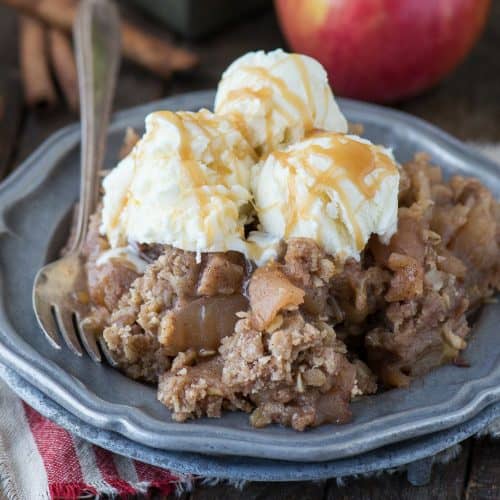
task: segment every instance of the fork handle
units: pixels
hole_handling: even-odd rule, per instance
[[[86,237],[90,215],[96,210],[99,196],[99,186],[98,177],[103,164],[109,120],[120,60],[120,29],[118,9],[111,0],[80,0],[73,32],[79,85],[81,129],[81,180],[76,233],[71,253],[79,252]]]

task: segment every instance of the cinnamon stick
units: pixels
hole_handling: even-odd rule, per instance
[[[126,22],[121,22],[121,31],[123,52],[125,56],[162,77],[168,78],[172,71],[182,71],[190,69],[197,64],[198,58],[193,52],[177,47],[165,40],[149,34]],[[0,0],[0,2],[19,10],[50,25],[66,31],[71,29],[76,13],[77,2],[73,0]]]
[[[182,48],[177,47],[167,41],[151,35],[147,35],[136,27],[126,22],[121,22],[121,32],[124,55],[162,77],[168,78],[173,71],[185,71],[194,67],[198,62],[198,56],[192,52]]]
[[[79,106],[77,71],[72,47],[70,42],[66,35],[58,29],[52,28],[48,32],[49,40],[49,47],[53,71],[69,107],[73,111],[77,111]]]
[[[20,41],[19,45],[20,57],[20,65],[25,97],[26,102],[29,106],[43,108],[52,106],[56,101],[56,94],[50,73],[47,53],[45,28],[39,21],[25,16],[20,16]]]

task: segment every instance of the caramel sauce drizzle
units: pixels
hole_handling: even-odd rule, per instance
[[[116,212],[113,216],[110,222],[110,227],[111,229],[115,229],[118,225],[120,218],[121,215],[127,206],[129,202],[130,194],[130,189],[126,194],[120,201],[119,207],[118,208]]]
[[[315,105],[315,101],[313,97],[309,73],[303,59],[300,55],[296,54],[292,54],[292,59],[300,75],[301,81],[306,93],[307,99],[307,105],[310,111],[309,116],[315,117],[317,112]],[[310,126],[312,129],[312,122]]]
[[[197,113],[185,113],[181,112],[177,114],[169,112],[164,118],[169,119],[171,115],[175,116],[174,123],[178,128],[181,138],[181,146],[179,152],[183,167],[189,169],[189,175],[195,186],[188,187],[195,196],[199,205],[200,217],[203,222],[207,243],[209,247],[215,240],[214,227],[208,223],[209,210],[212,194],[211,189],[205,189],[212,183],[202,171],[200,162],[193,160],[193,154],[190,144],[192,140],[191,134],[184,123],[189,122],[198,127],[208,140],[208,145],[213,161],[206,166],[217,174],[215,184],[221,184],[230,190],[231,186],[226,176],[232,172],[230,168],[221,161],[222,153],[230,148],[224,136],[217,134],[217,123],[212,116],[201,111]],[[238,214],[228,214],[228,207],[234,206],[231,202],[238,201],[230,192],[224,195],[218,192],[218,196],[224,198],[226,207],[220,215],[224,216],[229,215],[233,216]],[[236,157],[242,158],[246,155],[254,157],[253,151],[248,144],[247,148],[233,150]]]
[[[179,156],[183,159],[188,160],[192,160],[192,151],[189,131],[186,127],[184,122],[179,115],[173,112],[169,111],[160,111],[156,114],[172,124],[178,129],[180,139],[179,148]]]
[[[197,113],[184,112],[158,111],[156,114],[173,125],[177,129],[179,136],[178,156],[189,178],[189,184],[182,189],[191,191],[196,198],[200,209],[200,217],[204,225],[204,231],[210,245],[215,239],[214,230],[208,222],[210,199],[214,193],[206,187],[219,184],[230,190],[232,184],[226,177],[232,173],[232,169],[221,160],[223,152],[229,150],[238,159],[250,157],[256,160],[256,156],[249,144],[238,148],[230,147],[224,134],[218,134],[217,130],[218,126],[217,120],[205,109]],[[213,159],[207,166],[209,170],[217,175],[212,181],[204,170],[201,162],[195,159],[192,147],[193,135],[199,132],[207,138],[208,148]],[[114,228],[118,225],[121,214],[133,200],[130,187],[110,225]],[[227,202],[237,202],[237,196],[229,192],[224,195],[217,193],[218,196],[222,196]],[[141,160],[140,147],[134,150],[134,169]],[[159,126],[157,122],[153,121],[149,134],[154,137],[158,130]],[[225,208],[222,215],[233,215],[234,209]],[[192,132],[187,125],[188,123],[194,125]],[[236,182],[243,184],[243,180],[239,177]]]
[[[251,145],[251,135],[244,117],[242,113],[233,111],[229,117],[235,126],[240,132],[246,141]]]
[[[241,71],[254,75],[271,86],[255,90],[250,87],[245,87],[230,91],[218,107],[218,111],[222,111],[232,102],[256,97],[264,102],[272,99],[272,87],[283,97],[288,104],[298,112],[304,125],[305,133],[313,130],[313,120],[317,113],[315,102],[310,82],[310,76],[306,66],[301,56],[297,54],[292,54],[291,59],[296,68],[306,95],[306,102],[297,94],[291,90],[283,79],[273,74],[273,70],[290,59],[283,59],[277,62],[268,69],[263,67],[247,66],[242,67]],[[270,145],[272,137],[272,116],[274,111],[284,116],[285,120],[291,123],[295,120],[286,108],[272,101],[271,111],[266,114],[266,144]],[[248,138],[249,134],[246,126],[244,117],[239,113],[235,120],[243,134]],[[328,102],[328,89],[325,84],[324,96],[326,109]]]
[[[193,136],[197,133],[196,129],[200,130],[202,135],[207,138],[208,148],[212,156],[212,160],[207,166],[210,170],[216,174],[215,183],[229,187],[231,186],[226,177],[232,173],[232,168],[221,161],[222,153],[229,150],[239,159],[250,157],[255,159],[255,155],[250,146],[237,148],[230,148],[225,136],[217,132],[218,125],[217,120],[208,112],[202,110],[196,113],[184,112],[175,113],[168,111],[162,111],[157,113],[164,119],[172,123],[177,129],[180,137],[180,141],[178,155],[183,164],[189,171],[189,175],[195,186],[202,186],[212,183],[203,171],[201,163],[194,158],[194,154],[191,145],[193,140]],[[194,130],[190,131],[186,124],[189,123],[193,125]]]
[[[268,82],[278,89],[279,92],[289,104],[297,110],[303,121],[305,130],[311,130],[313,125],[310,113],[308,107],[300,97],[288,88],[287,84],[280,78],[275,76],[267,69],[260,67],[244,67],[243,70],[248,73],[253,74]]]
[[[296,201],[287,206],[287,221],[285,231],[285,237],[290,237],[292,231],[301,216],[305,216],[315,199],[325,197],[325,188],[329,188],[337,193],[343,206],[347,213],[347,217],[353,229],[357,249],[361,250],[364,245],[364,239],[362,231],[355,218],[358,207],[354,207],[347,191],[343,185],[343,181],[349,181],[363,194],[366,199],[373,199],[385,178],[397,173],[397,167],[390,158],[370,145],[353,140],[342,134],[326,133],[313,133],[313,137],[327,137],[331,142],[330,146],[312,144],[302,150],[286,151],[276,151],[271,154],[293,174],[288,179],[289,199]],[[296,178],[297,170],[294,163],[300,165],[315,182],[310,189],[308,198],[304,202],[299,203],[297,192]],[[313,155],[327,157],[331,162],[333,166],[323,171],[316,167],[311,160]],[[379,175],[368,184],[367,177],[377,169]]]

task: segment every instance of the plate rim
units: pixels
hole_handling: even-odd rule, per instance
[[[197,426],[190,423],[167,423],[173,435],[162,435],[160,441],[155,433],[144,429],[144,414],[136,408],[103,401],[87,389],[86,401],[62,380],[55,381],[52,375],[42,370],[34,361],[38,355],[38,365],[45,360],[47,367],[59,367],[41,356],[26,342],[19,337],[15,343],[9,336],[16,333],[8,319],[4,305],[6,296],[3,284],[0,279],[0,361],[15,368],[19,374],[66,409],[91,425],[128,435],[134,435],[137,442],[149,445],[155,443],[159,448],[243,456],[265,457],[270,459],[299,460],[307,461],[330,460],[334,457],[357,455],[398,440],[407,439],[450,427],[471,418],[492,402],[500,399],[500,366],[483,379],[471,381],[458,391],[463,399],[466,387],[474,393],[468,404],[443,418],[438,425],[429,421],[433,416],[421,421],[419,426],[406,429],[398,433],[392,428],[371,441],[355,438],[342,446],[325,444],[324,436],[310,436],[310,442],[314,442],[315,458],[311,459],[311,448],[304,449],[285,443],[288,439],[286,435],[275,437],[272,445],[260,436],[257,430],[223,429],[204,422],[202,427],[207,438],[200,443],[193,438],[192,432]],[[0,185],[0,237],[10,234],[4,216],[8,208],[35,190],[57,164],[57,159],[63,156],[79,142],[79,124],[73,124],[66,127],[50,137],[26,159],[13,175]],[[463,161],[481,162],[484,171],[493,176],[498,176],[499,167],[494,163],[434,126],[404,113],[375,105],[339,98],[340,107],[355,113],[368,112],[379,119],[398,123],[422,135],[431,136],[437,147],[443,148]],[[212,101],[214,91],[200,91],[171,97],[119,112],[114,116],[109,132],[123,129],[132,116],[175,103],[173,107],[189,109],[202,106]],[[473,391],[478,382],[488,383],[490,378],[496,381],[483,390]],[[43,159],[49,156],[47,152],[55,148],[61,149],[57,156],[44,163]]]
[[[246,461],[234,460],[239,457],[223,456],[214,456],[155,449],[135,442],[120,434],[111,431],[99,429],[83,421],[42,393],[13,370],[0,364],[0,378],[29,405],[44,416],[79,437],[113,452],[137,460],[168,469],[176,474],[187,475],[195,474],[203,477],[242,481],[289,481],[322,480],[332,478],[343,478],[406,466],[408,473],[413,466],[420,470],[420,466],[429,471],[433,464],[435,455],[448,449],[475,435],[482,435],[487,426],[500,417],[500,402],[487,407],[470,420],[439,432],[399,444],[396,450],[391,449],[373,450],[362,455],[324,462],[314,462],[302,463],[250,458]]]

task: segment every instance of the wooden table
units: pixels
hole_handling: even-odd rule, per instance
[[[199,485],[188,497],[199,500],[212,498],[237,499],[310,499],[426,499],[430,498],[451,499],[500,499],[500,444],[487,439],[466,441],[458,458],[447,465],[436,466],[430,484],[419,488],[411,487],[402,474],[384,475],[377,478],[346,481],[344,485],[338,486],[335,480],[319,483],[248,483],[241,491],[226,485],[211,487]],[[485,33],[467,61],[458,70],[436,89],[396,107],[422,117],[465,140],[488,141],[500,141],[500,2],[494,0],[492,13]],[[204,88],[213,88],[227,64],[245,51],[259,49],[270,49],[286,45],[280,35],[273,12],[267,10],[205,41],[192,45],[201,55],[201,66],[192,74],[179,76],[166,83],[132,65],[123,65],[114,109],[122,109],[169,95]],[[62,126],[78,119],[62,107],[42,113],[26,110],[23,106],[17,58],[17,27],[15,14],[0,5],[0,179],[9,173],[49,135]]]

